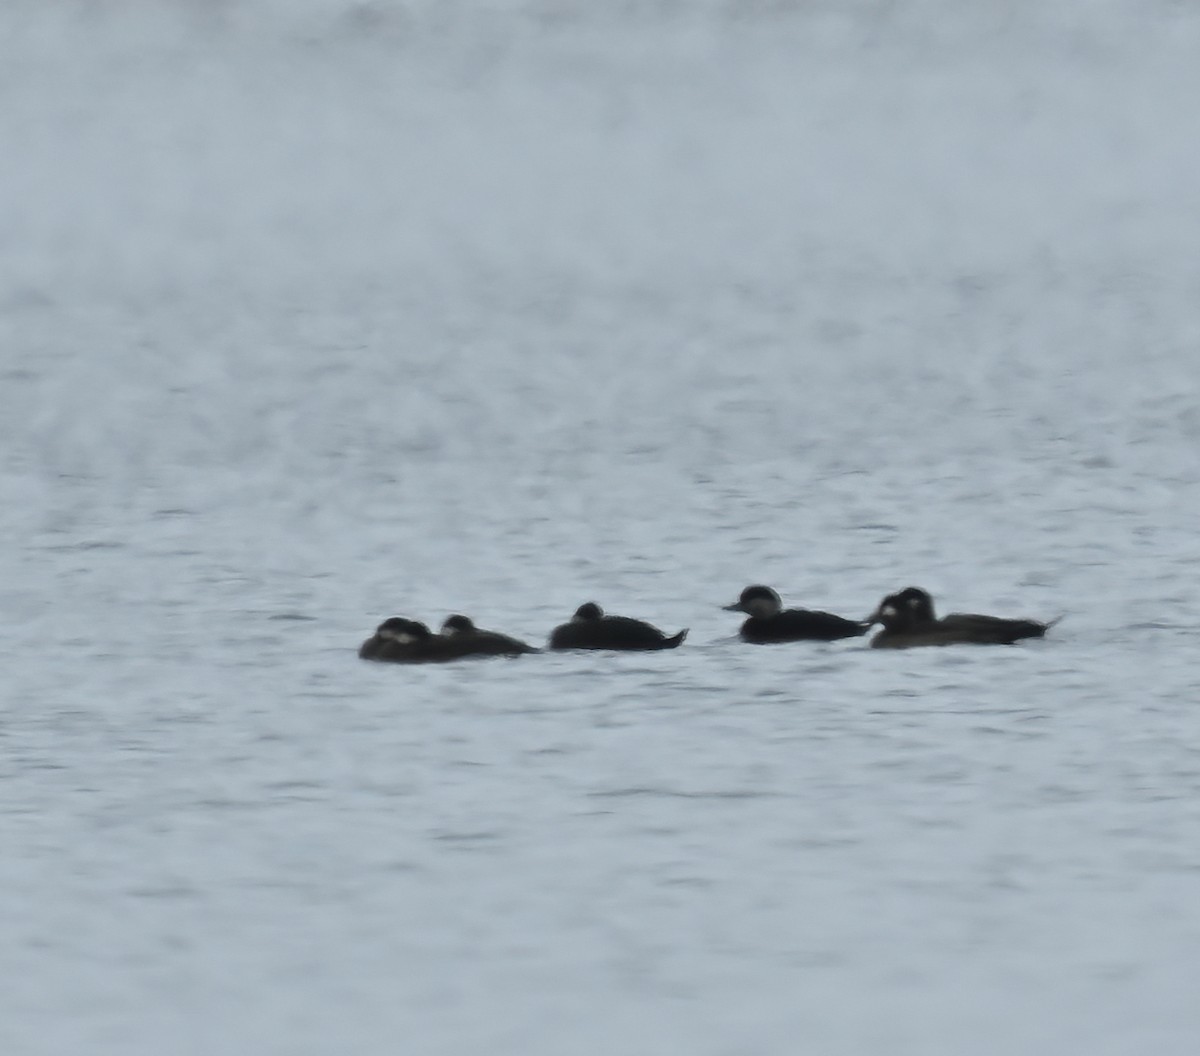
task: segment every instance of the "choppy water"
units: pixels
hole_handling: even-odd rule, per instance
[[[6,1053],[943,1053],[1193,1053],[1200,1024],[1193,981],[1200,948],[1200,663],[1196,660],[1200,501],[1198,15],[1185,4],[1047,4],[266,4],[9,5],[0,53],[0,305],[0,653],[6,691],[0,719],[0,908],[5,924],[0,1042]],[[722,605],[753,581],[771,582],[791,601],[860,617],[887,591],[919,582],[947,608],[1066,619],[1045,640],[1012,648],[876,654],[862,644],[742,646]],[[587,599],[691,634],[682,650],[650,656],[553,655],[416,670],[358,662],[353,650],[383,615],[465,613],[535,641]]]

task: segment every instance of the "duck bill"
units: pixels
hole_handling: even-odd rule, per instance
[[[884,618],[896,615],[896,609],[890,605],[881,605],[863,621],[866,625],[868,629],[872,626],[884,623]]]
[[[744,611],[740,603],[735,603],[727,605],[721,607],[723,611],[740,612]]]

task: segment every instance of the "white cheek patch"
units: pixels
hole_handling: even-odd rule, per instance
[[[417,640],[415,636],[408,632],[388,632],[385,636],[391,640],[403,645],[412,644]]]
[[[891,605],[888,605],[881,608],[880,612],[881,616],[890,617],[897,615],[897,611],[895,607]]]
[[[919,607],[921,603],[920,599],[913,597],[914,598],[909,598],[907,604],[910,609]]]

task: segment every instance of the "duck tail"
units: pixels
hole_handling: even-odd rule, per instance
[[[689,629],[685,628],[673,636],[666,638],[663,643],[663,648],[675,648],[682,644],[686,638]]]

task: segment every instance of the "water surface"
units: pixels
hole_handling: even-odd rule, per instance
[[[0,737],[5,1052],[462,1053],[1191,1053],[1200,1023],[1191,982],[1200,945],[1197,594],[1200,166],[1194,12],[1169,4],[769,5],[274,4],[15,5],[7,12],[0,99],[5,215],[0,232],[0,655],[6,674]],[[887,592],[920,583],[948,609],[1064,619],[1045,640],[1010,648],[873,653],[863,642],[746,647],[721,605],[760,580],[796,603],[861,617]],[[353,651],[383,616],[469,613],[481,624],[537,641],[586,599],[690,635],[683,649],[654,656],[552,655],[416,669],[359,663]]]

